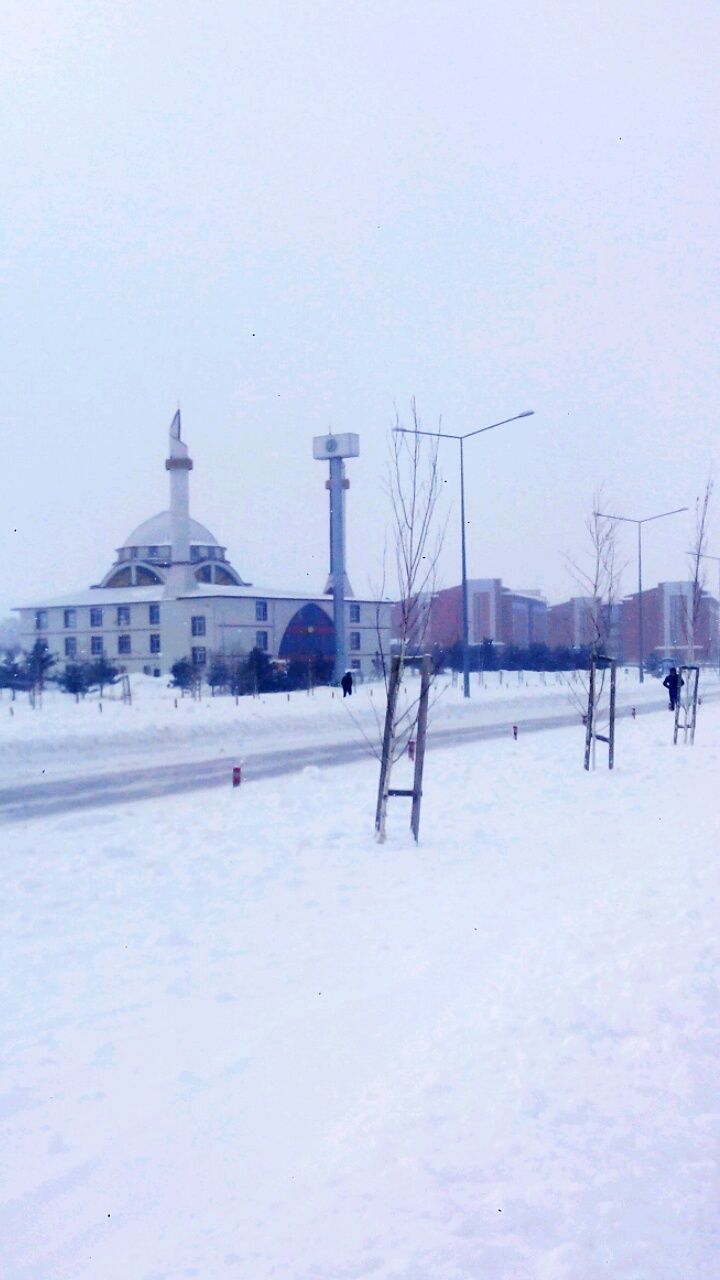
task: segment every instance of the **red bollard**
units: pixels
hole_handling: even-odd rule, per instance
[[[411,738],[408,742],[408,754],[410,761],[414,761],[415,757],[415,752],[416,744],[415,740]]]
[[[233,787],[240,787],[242,776],[241,765],[234,765],[232,771],[232,783]]]
[[[512,728],[513,730],[513,736],[514,740],[517,740],[518,736],[518,725],[514,724]]]

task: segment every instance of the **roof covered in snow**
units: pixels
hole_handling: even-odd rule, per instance
[[[122,545],[126,547],[141,546],[157,546],[172,543],[171,526],[171,512],[166,510],[143,522],[135,529],[131,533]],[[194,519],[189,518],[191,545],[219,545],[214,535],[204,526]]]

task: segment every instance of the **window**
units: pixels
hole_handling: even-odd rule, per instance
[[[202,666],[206,664],[206,649],[203,647],[192,647],[191,653],[193,666]]]
[[[135,585],[153,585],[161,582],[159,575],[145,565],[140,563],[136,570],[136,581]]]
[[[126,634],[122,634],[118,636],[118,653],[126,655],[131,653],[131,636]]]
[[[73,636],[74,637],[66,637],[64,643],[65,657],[75,657],[77,653],[77,638]]]
[[[101,657],[104,651],[103,640],[101,636],[91,636],[91,655],[95,657]]]
[[[152,626],[160,625],[160,605],[156,603],[149,605],[149,624]]]
[[[161,651],[161,638],[159,634],[154,633],[150,635],[150,654],[159,654]]]
[[[356,603],[351,603],[349,613],[351,623],[360,623],[360,605]]]
[[[268,651],[268,632],[265,630],[258,630],[256,633],[256,648],[257,648],[263,651]]]
[[[131,559],[137,559],[139,555],[139,547],[130,547],[130,555]]]
[[[351,660],[351,669],[354,671],[361,671],[361,660],[356,658]]]
[[[670,597],[670,645],[681,645],[686,642],[688,629],[687,624],[690,611],[685,596],[675,594]]]
[[[359,631],[350,631],[350,650],[359,650],[361,647],[361,636]]]
[[[149,559],[155,559],[159,557],[159,546],[149,546],[147,554]]]
[[[102,627],[103,623],[103,609],[95,607],[90,609],[90,627]]]
[[[191,634],[195,637],[206,636],[206,619],[204,615],[198,615],[191,618]]]
[[[258,622],[263,622],[267,621],[268,613],[267,602],[263,600],[256,600],[255,605],[255,620]]]
[[[35,614],[35,630],[43,630],[47,628],[47,611],[43,610],[37,610]]]
[[[126,626],[130,625],[130,606],[118,606],[117,611],[116,622],[117,626]]]
[[[200,555],[200,548],[194,545],[190,548],[191,556],[191,560],[195,561],[201,558]]]
[[[74,608],[64,609],[64,627],[67,629],[74,629],[76,626],[76,611]]]

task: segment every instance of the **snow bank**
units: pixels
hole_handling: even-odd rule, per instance
[[[718,881],[715,791],[720,763],[720,711],[704,707],[695,748],[672,746],[668,712],[621,722],[615,773],[581,771],[582,731],[567,730],[428,754],[422,845],[410,843],[406,802],[394,801],[386,846],[370,839],[377,770],[369,762],[195,797],[39,821],[14,829],[0,867],[4,913],[1,1071],[3,1274],[11,1280],[174,1280],[178,1277],[331,1280],[712,1280],[718,1270]]]
[[[11,703],[7,690],[0,702],[0,771],[5,781],[105,771],[143,763],[162,764],[226,754],[247,754],[298,744],[357,741],[362,730],[378,739],[377,721],[384,711],[384,692],[380,684],[358,685],[352,699],[343,700],[333,689],[317,688],[311,696],[304,692],[247,697],[183,698],[164,681],[137,675],[132,678],[133,700],[129,706],[116,699],[104,698],[101,713],[96,695],[79,702],[51,687],[44,693],[42,709],[33,710],[24,694]],[[436,685],[431,729],[493,723],[515,717],[580,712],[583,686],[569,675],[530,673],[486,673],[482,686],[474,675],[471,700],[462,697],[462,682],[441,676]],[[657,680],[649,679],[640,687],[635,672],[619,675],[619,704],[660,705],[666,698]],[[717,675],[703,673],[703,687],[718,691]],[[414,697],[412,677],[403,690],[403,697]]]

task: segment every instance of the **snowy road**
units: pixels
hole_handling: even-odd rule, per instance
[[[195,760],[62,778],[20,783],[0,789],[0,823],[12,823],[89,808],[101,807],[230,785],[233,760],[224,756],[203,760]],[[367,758],[370,748],[361,738],[355,741],[344,741],[246,754],[242,759],[243,783],[293,773],[309,767],[327,768]],[[429,732],[429,745],[446,746],[507,737],[516,723],[520,734],[572,726],[580,721],[578,712],[512,717],[507,720],[488,724],[436,729]],[[664,697],[637,706],[638,715],[667,709]],[[631,706],[618,707],[618,719],[631,716]],[[720,698],[720,692],[706,692],[706,699]]]

